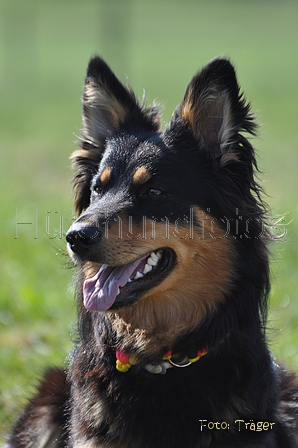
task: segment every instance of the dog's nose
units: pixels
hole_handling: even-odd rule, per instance
[[[92,227],[86,226],[87,227],[76,226],[74,223],[68,231],[66,235],[66,239],[72,251],[76,253],[84,251],[92,246],[97,242],[100,237],[101,239],[101,234],[100,230],[96,227]]]

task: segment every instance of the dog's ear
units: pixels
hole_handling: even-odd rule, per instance
[[[237,82],[234,68],[228,60],[223,58],[217,58],[212,61],[202,69],[202,71],[195,75],[188,86],[183,100],[174,113],[173,121],[179,117],[183,118],[189,125],[194,135],[208,152],[210,156],[217,159],[223,156],[226,160],[236,158],[237,146],[242,138],[239,133],[245,131],[254,134],[256,126],[254,123],[254,117],[249,113],[250,107],[244,99]]]
[[[153,108],[145,109],[139,105],[133,92],[125,87],[117,78],[105,62],[100,57],[95,57],[89,62],[82,101],[84,126],[83,135],[87,142],[98,146],[110,135],[115,133],[127,122],[132,122],[140,124],[145,128],[152,131],[157,131],[160,126],[160,120],[156,109]]]
[[[117,78],[105,62],[100,57],[96,57],[90,60],[86,77],[82,101],[83,125],[82,136],[79,144],[81,149],[73,153],[72,157],[73,165],[76,170],[76,175],[74,181],[75,195],[76,193],[75,208],[79,214],[89,205],[90,189],[90,181],[96,170],[104,152],[106,139],[116,134],[131,123],[135,127],[149,131],[159,131],[161,127],[161,122],[158,110],[155,106],[146,108],[139,104],[133,92],[125,87]]]

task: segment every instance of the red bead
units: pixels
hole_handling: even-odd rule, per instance
[[[126,353],[126,352],[119,350],[117,350],[116,353],[116,358],[121,362],[125,364],[128,364],[129,362],[129,358],[130,358],[129,354]]]

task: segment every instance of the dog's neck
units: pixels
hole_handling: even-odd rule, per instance
[[[164,374],[169,369],[173,367],[181,368],[190,366],[194,363],[198,361],[210,351],[212,351],[224,342],[230,335],[230,331],[209,348],[206,342],[202,343],[195,338],[189,337],[181,343],[181,336],[173,332],[168,333],[145,329],[135,328],[124,320],[119,314],[113,313],[108,316],[116,338],[115,362],[117,370],[121,372],[125,372],[135,365],[141,366],[151,373]],[[189,336],[192,336],[190,331]]]
[[[157,326],[147,325],[138,326],[132,321],[119,313],[109,313],[108,316],[110,323],[115,333],[117,342],[121,350],[130,354],[139,354],[142,358],[145,354],[145,358],[154,359],[162,359],[163,354],[174,347],[181,334],[178,328],[168,328],[165,326],[162,328],[157,328]]]

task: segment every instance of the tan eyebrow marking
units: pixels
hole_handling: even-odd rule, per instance
[[[141,167],[137,169],[133,177],[134,184],[135,183],[140,183],[140,184],[144,183],[150,179],[151,177],[151,175],[149,171],[145,166],[141,166]]]
[[[100,176],[100,180],[102,184],[104,184],[108,182],[111,176],[112,171],[110,167],[108,167],[104,169]]]

